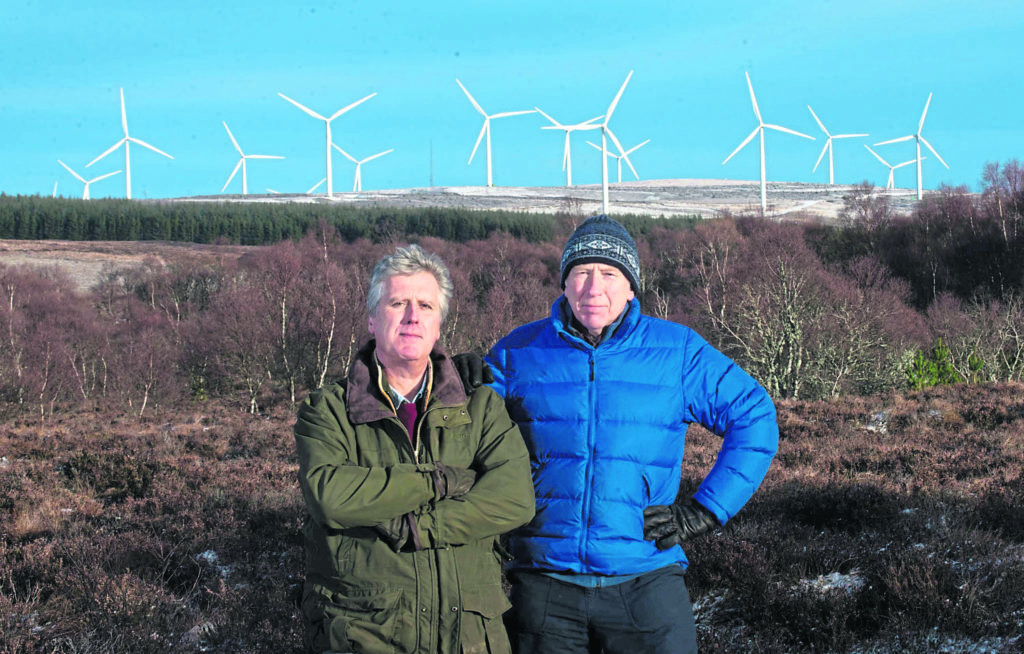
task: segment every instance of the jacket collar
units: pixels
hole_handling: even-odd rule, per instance
[[[376,339],[370,338],[359,350],[351,366],[347,380],[346,403],[350,420],[354,423],[366,423],[395,416],[395,411],[387,393],[386,376],[375,355]],[[430,355],[431,364],[428,369],[425,405],[455,406],[464,404],[468,399],[456,370],[441,345],[436,343]]]

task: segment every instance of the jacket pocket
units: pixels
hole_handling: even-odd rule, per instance
[[[332,651],[390,652],[395,649],[395,633],[398,622],[397,607],[400,597],[400,591],[382,591],[377,589],[342,593],[334,593],[320,587],[308,593],[303,603],[303,611],[307,618],[307,644],[315,651]]]
[[[462,593],[463,611],[461,621],[461,651],[465,654],[510,654],[511,650],[501,616],[512,606],[508,600],[498,587],[465,588]]]

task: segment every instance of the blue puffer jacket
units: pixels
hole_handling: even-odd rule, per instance
[[[514,567],[573,573],[619,575],[646,572],[675,563],[688,565],[681,547],[660,551],[642,536],[644,507],[673,503],[679,488],[687,424],[697,422],[724,438],[720,454],[694,497],[724,524],[746,503],[764,478],[779,441],[775,407],[764,389],[750,376],[686,326],[642,315],[638,301],[632,300],[618,328],[595,348],[566,329],[567,306],[562,296],[553,304],[551,318],[519,327],[497,343],[486,358],[495,375],[494,389],[505,399],[510,415],[518,424],[530,451],[537,506],[535,518],[510,536]]]

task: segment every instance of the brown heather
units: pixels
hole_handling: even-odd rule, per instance
[[[729,525],[690,546],[688,582],[695,602],[702,652],[1019,652],[1024,615],[1024,386],[1015,384],[940,387],[916,394],[779,402],[780,451],[759,493]],[[209,401],[183,412],[157,411],[143,418],[93,412],[9,421],[0,432],[0,652],[298,652],[300,624],[294,601],[302,577],[301,500],[296,484],[290,409],[259,417]],[[690,432],[680,497],[691,494],[716,455],[718,438],[695,426]]]

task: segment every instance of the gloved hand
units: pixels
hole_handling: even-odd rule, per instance
[[[475,389],[482,385],[494,382],[493,374],[490,368],[478,354],[470,352],[454,355],[451,359],[460,377],[467,395],[471,394]]]
[[[384,540],[391,548],[396,553],[402,551],[408,542],[410,535],[410,528],[407,514],[403,514],[385,522],[374,526],[374,529],[380,534],[381,540]]]
[[[476,473],[471,469],[454,466],[449,466],[438,461],[433,475],[437,492],[437,499],[460,497],[470,491],[475,483]]]
[[[654,505],[644,508],[644,520],[643,535],[646,540],[653,540],[659,550],[665,550],[701,535],[721,525],[713,514],[692,498],[688,504]]]

